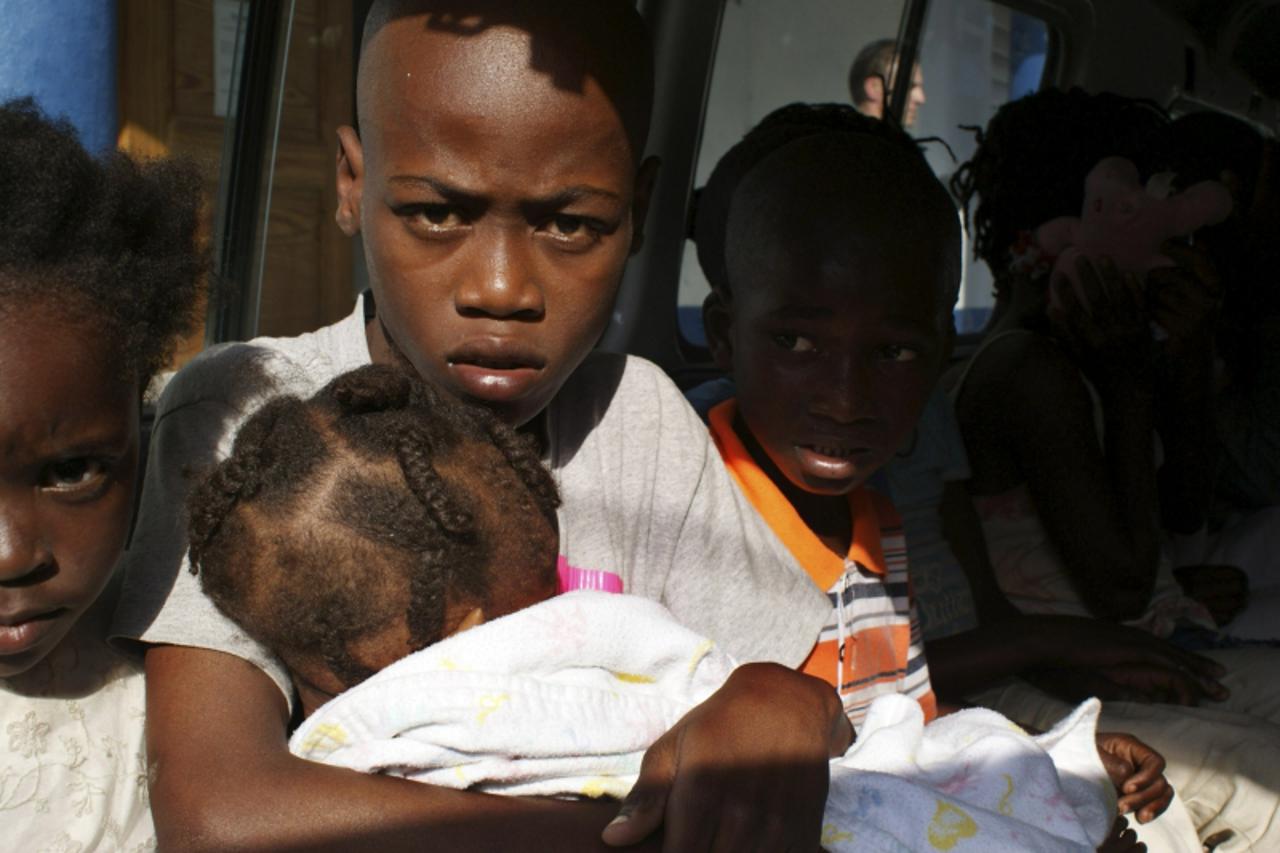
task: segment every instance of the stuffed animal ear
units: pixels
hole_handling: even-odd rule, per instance
[[[1080,226],[1081,220],[1076,217],[1059,217],[1043,224],[1035,232],[1035,241],[1044,252],[1052,256],[1060,255],[1065,249],[1073,243],[1076,229]]]
[[[1233,207],[1233,201],[1230,193],[1224,185],[1216,181],[1203,181],[1172,197],[1169,201],[1174,204],[1174,215],[1173,224],[1176,228],[1176,236],[1188,235],[1200,228],[1220,223],[1229,217]]]
[[[1171,197],[1175,192],[1176,173],[1166,171],[1152,175],[1148,180],[1145,189],[1148,196],[1156,200],[1162,200]]]
[[[1086,202],[1101,195],[1106,196],[1134,191],[1142,189],[1138,170],[1134,163],[1126,158],[1113,156],[1104,158],[1095,165],[1086,176],[1085,185]]]

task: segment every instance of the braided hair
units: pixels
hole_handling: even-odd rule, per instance
[[[488,606],[499,589],[545,589],[554,579],[558,541],[555,533],[556,487],[528,438],[516,434],[485,410],[454,401],[396,367],[372,365],[341,375],[307,401],[288,395],[265,404],[238,432],[231,456],[215,467],[194,491],[188,503],[190,562],[208,595],[225,614],[286,662],[319,656],[348,688],[373,673],[352,651],[355,644],[385,629],[398,608],[403,612],[413,649],[426,646],[442,638],[446,601]]]
[[[1164,133],[1168,120],[1164,111],[1153,102],[1107,93],[1091,94],[1074,87],[1068,91],[1045,89],[1001,106],[985,128],[977,132],[978,146],[972,158],[957,170],[950,186],[965,213],[976,257],[986,262],[996,279],[998,296],[1005,289],[1004,274],[1019,232],[1031,230],[1058,216],[1079,216],[1084,202],[1084,177],[1103,158],[1117,155],[1134,161],[1145,179],[1165,164]],[[976,195],[978,202],[970,215],[969,208]]]
[[[850,105],[834,103],[818,104],[792,103],[768,114],[722,157],[698,195],[693,231],[699,263],[712,289],[726,296],[732,294],[727,259],[728,227],[734,195],[747,176],[769,156],[799,140],[822,135],[839,135],[851,141],[874,140],[888,144],[890,152],[906,156],[886,157],[869,146],[864,158],[851,151],[840,166],[853,169],[855,159],[874,160],[874,169],[895,170],[899,192],[923,205],[935,207],[954,219],[954,207],[929,166],[919,143],[894,123],[864,115]],[[851,199],[851,203],[884,204],[884,200],[865,193],[863,198]],[[948,312],[956,297],[953,291],[944,301]],[[954,277],[956,290],[959,286],[958,267]]]
[[[167,361],[180,335],[193,326],[205,282],[207,259],[198,239],[201,181],[192,165],[171,159],[139,163],[115,151],[94,159],[83,147],[70,123],[48,119],[30,98],[0,103],[0,234],[0,312],[39,310],[92,327],[98,339],[119,346],[123,370],[138,378],[140,389]]]

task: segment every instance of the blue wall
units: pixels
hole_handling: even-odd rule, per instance
[[[95,152],[114,146],[117,134],[116,73],[116,0],[0,0],[0,100],[33,95],[47,113],[68,118],[79,130],[86,148]]]

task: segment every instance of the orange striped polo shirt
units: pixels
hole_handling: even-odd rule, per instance
[[[936,700],[931,688],[919,626],[909,588],[905,541],[899,516],[888,498],[867,488],[857,488],[848,495],[853,527],[852,544],[844,560],[833,552],[812,532],[772,480],[756,463],[732,427],[737,403],[732,399],[715,406],[708,415],[712,436],[730,473],[756,509],[832,603],[832,614],[801,670],[837,686],[847,714],[855,727],[862,722],[869,704],[878,695],[900,693],[918,700],[928,721],[936,717]]]

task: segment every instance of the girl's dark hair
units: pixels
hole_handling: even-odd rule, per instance
[[[1163,132],[1168,122],[1166,113],[1153,102],[1128,98],[1109,93],[1091,94],[1074,87],[1068,91],[1045,89],[1001,106],[984,130],[977,131],[978,147],[972,158],[958,169],[951,181],[952,192],[964,210],[976,257],[986,262],[996,278],[998,287],[1019,231],[1031,230],[1056,217],[1081,214],[1086,174],[1103,158],[1115,155],[1133,160],[1145,178],[1166,164]],[[970,206],[976,195],[978,202],[970,215]]]
[[[771,112],[723,155],[698,195],[693,232],[699,263],[712,289],[725,294],[731,293],[726,252],[728,223],[734,194],[748,174],[767,157],[796,140],[826,134],[841,134],[879,139],[910,155],[897,165],[902,170],[902,193],[919,193],[951,208],[918,143],[896,124],[864,115],[850,105],[833,103],[821,104],[793,103]]]
[[[454,401],[398,368],[374,365],[339,376],[307,401],[288,395],[267,403],[240,428],[230,457],[216,466],[194,491],[188,503],[190,564],[216,605],[249,634],[286,660],[318,656],[350,687],[372,673],[352,655],[352,644],[383,631],[408,590],[406,620],[415,649],[441,639],[446,598],[485,604],[497,577],[508,587],[546,583],[556,565],[555,511],[559,501],[555,485],[528,437],[518,435],[486,410]]]
[[[141,387],[166,363],[180,334],[192,326],[205,282],[206,258],[198,239],[202,184],[192,165],[172,160],[137,162],[115,151],[96,158],[85,151],[70,123],[47,118],[30,98],[0,103],[0,257],[0,311],[13,312],[36,309],[96,326],[101,340],[119,345],[124,368],[139,378]]]

